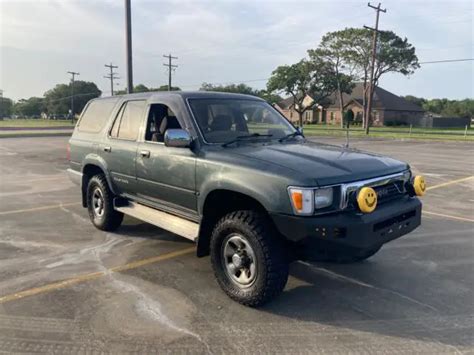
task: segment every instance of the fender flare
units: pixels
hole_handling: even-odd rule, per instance
[[[110,173],[106,162],[103,158],[98,155],[94,153],[90,153],[84,158],[83,163],[81,170],[82,174],[82,198],[83,206],[87,207],[86,200],[87,183],[88,175],[84,173],[88,166],[93,166],[99,168],[103,173],[105,177],[109,187],[112,193],[116,194],[116,190],[112,181]]]

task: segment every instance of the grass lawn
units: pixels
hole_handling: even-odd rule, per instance
[[[412,128],[411,135],[408,127],[371,127],[369,137],[391,138],[402,139],[426,139],[449,140],[453,140],[474,141],[474,129],[470,128],[467,133],[467,137],[464,137],[464,128],[457,129],[435,128]],[[341,130],[339,126],[331,125],[304,125],[304,132],[306,136],[345,136],[346,134],[345,130]],[[350,127],[350,137],[366,137],[364,130],[360,127]]]
[[[0,127],[32,127],[30,128],[39,127],[52,127],[65,126],[69,126],[74,127],[70,120],[55,120],[33,119],[5,119],[0,121]]]

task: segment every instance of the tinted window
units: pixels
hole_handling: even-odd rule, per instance
[[[136,140],[138,136],[138,133],[143,116],[146,105],[146,101],[129,101],[122,107],[118,115],[111,132],[111,136],[121,139]]]
[[[79,131],[87,132],[96,133],[102,130],[118,100],[119,99],[107,99],[105,100],[95,100],[90,102],[82,116],[78,126]]]

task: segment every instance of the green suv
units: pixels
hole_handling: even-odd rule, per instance
[[[172,92],[135,94],[90,100],[85,108],[69,142],[70,178],[81,187],[83,206],[87,208],[93,225],[102,230],[113,231],[119,227],[125,213],[196,242],[198,257],[209,255],[218,284],[232,299],[249,306],[258,306],[270,300],[282,291],[287,281],[289,263],[295,260],[310,260],[334,262],[356,262],[372,256],[386,243],[410,232],[421,224],[421,204],[418,198],[426,190],[422,176],[413,177],[407,164],[387,157],[310,141],[279,112],[266,102],[253,96],[205,92]]]

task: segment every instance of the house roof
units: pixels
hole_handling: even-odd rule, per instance
[[[411,111],[424,112],[424,110],[419,106],[406,100],[402,97],[396,95],[380,87],[376,87],[374,92],[373,103],[373,108],[376,109],[392,110],[397,111]],[[356,84],[351,94],[343,94],[344,101],[345,105],[352,101],[354,101],[361,105],[363,104],[363,83],[356,83]],[[338,101],[336,98],[336,94],[333,94],[326,99],[325,99],[318,103],[329,108],[338,108]],[[288,97],[278,103],[278,106],[283,109],[290,109],[293,104],[293,97]]]
[[[396,95],[378,86],[375,88],[373,100],[373,108],[376,109],[392,110],[397,111],[418,111],[423,112],[424,110],[419,106],[406,100],[402,97]],[[347,103],[353,100],[362,105],[363,99],[363,83],[356,83],[356,84],[351,94],[343,94],[344,102]],[[329,106],[331,108],[338,107],[338,102],[335,93],[328,98]]]
[[[294,98],[291,96],[278,102],[277,105],[282,109],[290,109],[294,102]]]

